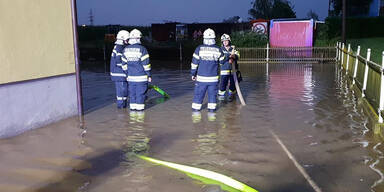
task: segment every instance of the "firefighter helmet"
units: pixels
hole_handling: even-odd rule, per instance
[[[130,33],[130,34],[129,38],[136,39],[140,39],[142,37],[142,33],[137,29],[133,29]]]
[[[214,39],[216,37],[215,34],[214,30],[213,30],[209,28],[205,30],[203,34],[203,38],[208,39]]]
[[[129,36],[130,35],[128,31],[124,30],[120,30],[122,31],[119,31],[116,37],[117,40],[124,40],[124,41],[128,40]]]
[[[230,41],[231,41],[231,39],[229,35],[228,34],[224,34],[221,36],[221,40],[222,42],[227,40]]]

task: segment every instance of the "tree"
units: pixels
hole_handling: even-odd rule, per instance
[[[354,16],[365,15],[369,12],[370,6],[373,0],[348,0],[347,3],[347,16]],[[329,16],[340,16],[342,12],[342,0],[330,0],[330,2],[333,8],[332,15]]]
[[[259,18],[267,19],[284,18],[296,18],[296,14],[293,10],[293,7],[289,1],[285,0],[256,0],[252,2],[252,7],[248,12],[251,17],[256,19]]]
[[[319,20],[319,17],[318,16],[314,11],[310,10],[307,14],[307,18],[310,19]]]
[[[224,18],[223,23],[237,23],[241,22],[241,18],[238,16],[234,16],[227,19],[225,19]]]
[[[296,14],[293,10],[293,7],[289,1],[283,0],[275,0],[272,9],[272,19],[277,18],[296,18]]]
[[[271,9],[273,5],[273,0],[254,0],[256,1],[252,2],[252,7],[248,12],[251,17],[256,19],[258,18],[262,18],[267,19],[271,18]]]

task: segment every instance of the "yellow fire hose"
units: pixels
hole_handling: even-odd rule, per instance
[[[193,167],[188,166],[169,162],[159,160],[144,156],[140,155],[137,155],[137,157],[150,162],[161,165],[178,170],[185,173],[189,176],[195,179],[197,179],[207,184],[213,184],[220,185],[224,191],[225,190],[232,192],[258,192],[258,191],[246,185],[227,176],[211,171]]]

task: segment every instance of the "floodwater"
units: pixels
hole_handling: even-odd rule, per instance
[[[12,138],[0,140],[0,192],[15,191],[44,191],[135,192],[184,192],[217,191],[215,187],[208,186],[177,171],[143,161],[130,154],[134,150],[154,158],[210,170],[229,176],[262,192],[292,192],[315,191],[316,185],[324,192],[347,192],[384,191],[383,176],[383,141],[372,133],[369,120],[362,112],[354,96],[337,67],[333,64],[320,64],[241,64],[244,82],[240,85],[247,104],[244,108],[238,100],[220,102],[217,113],[207,113],[205,108],[201,113],[192,113],[191,104],[194,83],[190,81],[189,72],[178,67],[159,67],[153,71],[153,83],[166,90],[172,99],[163,99],[152,90],[148,92],[147,107],[144,113],[131,113],[127,110],[118,110],[113,102],[114,96],[114,88],[107,74],[83,72],[84,104],[87,113],[81,130],[75,117]],[[300,166],[304,169],[307,177],[299,170]]]

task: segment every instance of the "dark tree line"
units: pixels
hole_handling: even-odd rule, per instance
[[[252,19],[262,18],[265,19],[287,18],[296,18],[296,14],[293,6],[289,1],[285,0],[256,0],[252,3],[252,7],[248,12]]]
[[[346,11],[347,11],[346,15],[349,16],[355,16],[366,15],[369,11],[372,0],[347,0],[346,7]],[[330,0],[331,5],[333,8],[334,9],[330,12],[330,16],[340,16],[342,12],[342,0]]]

